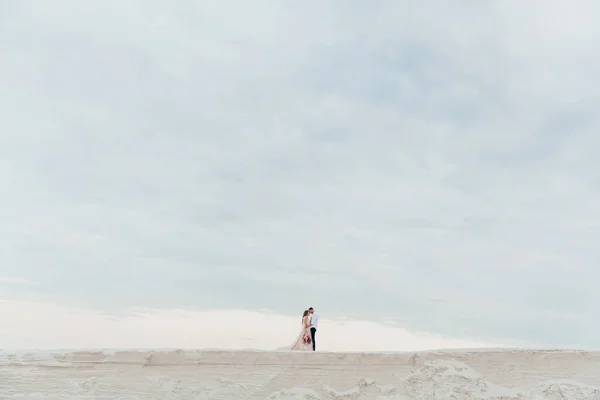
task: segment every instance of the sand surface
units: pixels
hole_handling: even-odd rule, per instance
[[[473,350],[408,353],[309,353],[207,350],[203,351],[172,351],[0,352],[0,399],[195,399],[259,399],[263,400],[290,399],[390,400],[399,399],[600,399],[600,352],[527,350]]]

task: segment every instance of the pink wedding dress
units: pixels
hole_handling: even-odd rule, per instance
[[[302,323],[302,329],[297,339],[293,345],[288,349],[299,351],[312,351],[312,342],[311,338],[310,329],[309,316],[303,318]]]

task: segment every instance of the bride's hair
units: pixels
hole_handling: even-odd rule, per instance
[[[309,311],[307,310],[306,309],[303,313],[302,318],[303,318],[307,315]]]

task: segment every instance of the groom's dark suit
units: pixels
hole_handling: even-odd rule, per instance
[[[316,349],[315,338],[319,320],[319,318],[318,314],[313,312],[311,316],[310,327],[313,351],[317,350]]]

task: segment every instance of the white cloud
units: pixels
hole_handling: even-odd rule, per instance
[[[565,8],[563,2],[437,5],[436,11],[406,2],[363,3],[334,1],[294,5],[273,1],[210,3],[206,2],[60,1],[51,3],[27,1],[3,6],[0,18],[0,182],[0,274],[41,283],[38,287],[5,292],[5,297],[34,295],[115,312],[125,307],[251,309],[270,308],[281,314],[294,314],[312,303],[329,315],[365,319],[391,315],[408,329],[438,332],[448,337],[475,336],[498,342],[516,339],[551,345],[597,346],[597,302],[599,201],[597,148],[599,81],[595,48],[600,36],[598,3],[582,1]]]
[[[0,277],[0,285],[6,284],[7,285],[19,285],[34,286],[38,286],[40,282],[35,282],[24,279],[19,277],[1,276]]]

